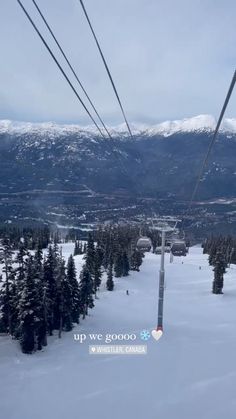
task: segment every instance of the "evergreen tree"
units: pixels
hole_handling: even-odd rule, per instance
[[[72,321],[76,323],[79,323],[80,310],[80,300],[79,285],[76,276],[76,270],[74,260],[72,255],[69,256],[67,267],[67,280],[69,284],[71,291],[71,313]]]
[[[113,274],[113,266],[111,262],[108,267],[107,279],[106,286],[108,291],[113,291],[114,287]]]
[[[65,270],[65,263],[63,259],[59,260],[58,273],[56,280],[57,288],[57,294],[55,312],[55,320],[58,325],[59,332],[58,336],[61,338],[62,329],[68,331],[72,330],[72,318],[71,314],[72,308],[71,287],[66,277]]]
[[[23,288],[21,294],[19,302],[19,310],[20,332],[20,342],[23,353],[32,353],[35,349],[36,335],[39,319],[37,316],[38,308],[40,302],[37,294],[37,290],[32,267],[33,263],[31,256],[28,260],[26,275]]]
[[[123,273],[123,259],[121,251],[120,251],[116,254],[115,258],[114,269],[115,273],[115,277],[122,277]]]
[[[23,281],[25,272],[25,257],[28,256],[29,256],[29,254],[24,244],[24,243],[21,242],[19,246],[19,249],[16,256],[15,262],[16,262],[18,266],[16,270],[17,276],[17,280],[20,287],[20,283]]]
[[[52,334],[55,323],[55,317],[54,319],[55,312],[55,308],[56,286],[56,282],[55,277],[57,264],[56,261],[56,256],[52,247],[53,246],[49,246],[48,254],[44,262],[43,269],[43,281],[45,285],[46,289],[46,295],[47,317],[47,327],[51,336]]]
[[[102,239],[104,240],[102,246],[103,244],[103,257],[102,264],[106,270],[108,268],[110,256],[113,251],[111,243],[112,243],[111,231],[109,230],[110,231],[106,232],[105,237]],[[100,245],[101,247],[101,244]]]
[[[88,313],[88,308],[92,308],[94,307],[93,294],[93,281],[90,273],[86,265],[87,264],[85,264],[82,269],[80,276],[79,290],[80,296],[80,312],[83,314],[83,320]]]
[[[37,292],[39,299],[40,303],[37,309],[37,314],[39,321],[36,333],[37,341],[37,349],[41,351],[42,347],[47,345],[47,301],[46,294],[47,288],[44,282],[43,260],[43,256],[41,247],[38,243],[36,250],[33,262],[34,266],[34,273],[36,285]]]
[[[214,266],[216,257],[217,249],[216,243],[215,245],[214,243],[210,249],[209,257],[208,260],[210,265],[213,266]]]
[[[13,297],[12,286],[14,282],[14,271],[12,266],[13,260],[12,261],[13,251],[12,246],[9,238],[5,238],[2,240],[2,244],[0,248],[0,263],[3,264],[3,272],[5,275],[5,281],[2,288],[1,293],[1,300],[2,322],[3,326],[7,332],[11,335],[13,334],[12,316],[14,307],[12,307]]]
[[[223,276],[226,271],[226,269],[225,269],[227,265],[223,254],[219,251],[216,254],[214,266],[213,272],[214,270],[214,277],[212,291],[215,294],[222,294],[223,286],[224,279]]]
[[[94,276],[95,258],[95,251],[94,242],[91,234],[90,232],[88,239],[86,254],[85,258],[86,264],[86,266],[90,273],[90,275]]]
[[[101,267],[102,259],[101,254],[98,248],[96,248],[94,256],[94,287],[95,297],[97,292],[101,284],[101,280],[102,276]]]
[[[129,274],[130,266],[128,256],[126,251],[124,251],[122,257],[122,276],[128,276]]]
[[[131,259],[131,270],[138,271],[138,272],[141,270],[139,269],[142,263],[142,254],[139,250],[135,249],[132,254]]]
[[[63,330],[67,331],[71,331],[73,327],[72,310],[72,302],[71,287],[66,277],[63,283],[63,318],[62,322]]]

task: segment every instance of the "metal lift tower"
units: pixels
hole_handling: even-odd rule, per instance
[[[162,241],[161,250],[161,260],[159,274],[159,284],[158,307],[158,311],[157,324],[156,331],[160,330],[163,331],[163,316],[164,296],[165,274],[165,264],[164,266],[165,258],[165,249],[166,233],[174,232],[176,229],[177,223],[181,221],[175,218],[169,217],[164,217],[160,218],[152,218],[152,224],[151,229],[161,232]]]

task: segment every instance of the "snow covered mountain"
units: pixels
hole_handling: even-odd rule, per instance
[[[18,122],[7,120],[0,120],[0,135],[5,133],[15,135],[30,134],[47,135],[51,138],[56,137],[59,135],[78,134],[88,138],[95,135],[98,135],[96,128],[92,126],[68,125],[56,124],[52,122],[40,123]],[[213,131],[216,125],[216,119],[210,115],[200,115],[193,117],[180,120],[166,121],[155,125],[151,125],[136,123],[132,123],[131,126],[132,131],[135,136],[145,135],[148,136],[153,136],[158,134],[164,136],[169,136],[175,133],[201,131]],[[221,131],[226,132],[236,132],[236,118],[225,118],[221,127]],[[114,127],[107,127],[114,136],[118,134],[124,136],[128,136],[127,129],[125,124],[121,124]]]
[[[45,206],[43,198],[48,193],[52,207],[58,201],[65,203],[65,194],[73,194],[66,198],[69,212],[74,205],[83,206],[82,211],[93,205],[95,209],[100,205],[106,205],[99,196],[108,194],[119,198],[122,207],[126,199],[147,198],[157,199],[171,197],[177,202],[188,199],[192,191],[203,158],[210,142],[215,124],[214,118],[209,116],[199,116],[191,119],[167,122],[151,127],[133,125],[134,140],[129,137],[124,126],[113,127],[112,140],[104,140],[94,129],[72,125],[17,123],[6,121],[0,122],[0,201],[1,209],[0,218],[4,220],[14,213],[14,216],[25,215],[34,216],[39,207],[39,197],[43,200],[43,213],[39,216],[45,218]],[[236,119],[226,119],[212,151],[204,177],[198,192],[198,199],[235,198]],[[22,196],[21,202],[14,194]],[[93,204],[90,196],[96,197]],[[25,201],[24,194],[28,197]]]

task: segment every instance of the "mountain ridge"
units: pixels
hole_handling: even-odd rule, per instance
[[[90,125],[86,126],[75,124],[60,124],[52,122],[22,122],[10,120],[0,120],[0,134],[20,135],[32,133],[39,134],[46,134],[52,137],[67,134],[81,134],[83,137],[100,136],[95,127]],[[169,120],[156,124],[151,125],[138,123],[131,123],[131,128],[134,136],[144,135],[148,137],[159,135],[166,137],[170,136],[176,133],[186,132],[203,131],[210,132],[214,130],[216,125],[216,119],[211,115],[199,115],[190,118],[186,118],[178,120]],[[236,133],[236,118],[225,118],[222,123],[220,130],[223,132]],[[118,135],[124,137],[129,136],[125,124],[120,124],[120,125],[108,127],[111,135],[116,136]]]

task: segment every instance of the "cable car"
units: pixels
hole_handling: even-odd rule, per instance
[[[151,250],[152,244],[150,238],[143,236],[145,237],[140,237],[137,242],[136,247],[136,249],[142,252],[149,252]]]
[[[175,256],[186,256],[187,252],[187,249],[186,244],[184,240],[177,240],[173,242],[171,246],[171,253]]]

